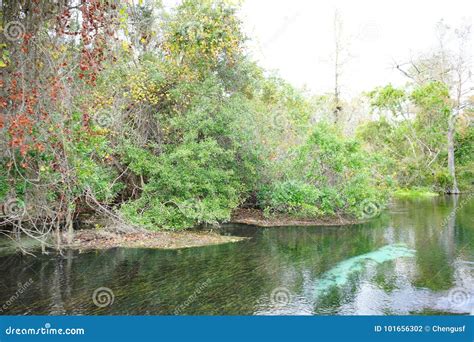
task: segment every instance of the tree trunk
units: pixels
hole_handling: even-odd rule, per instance
[[[72,213],[70,209],[68,208],[66,220],[67,236],[67,241],[68,245],[71,245],[73,241],[74,237],[74,230],[73,226]]]
[[[448,152],[448,167],[449,173],[452,179],[452,185],[451,189],[448,190],[448,193],[453,194],[459,194],[459,190],[457,184],[456,176],[455,171],[455,167],[454,144],[454,137],[455,131],[454,124],[453,120],[449,120],[449,124],[447,136]]]

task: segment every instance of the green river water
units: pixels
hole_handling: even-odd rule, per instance
[[[0,314],[95,315],[345,315],[474,314],[474,200],[466,196],[394,201],[380,217],[364,224],[340,227],[280,227],[262,228],[240,225],[227,225],[221,228],[222,234],[250,237],[238,243],[176,250],[130,249],[119,248],[103,251],[86,252],[66,251],[62,257],[56,254],[31,256],[12,254],[0,257]]]

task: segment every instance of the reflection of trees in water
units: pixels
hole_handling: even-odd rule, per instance
[[[322,306],[325,313],[333,313],[332,308],[336,309],[348,295],[340,293],[339,289],[332,289],[320,299],[315,297],[315,288],[321,275],[342,261],[351,257],[367,253],[383,245],[383,236],[382,231],[376,231],[374,226],[369,227],[361,225],[349,227],[296,227],[272,228],[264,230],[261,237],[261,243],[267,253],[262,254],[263,261],[271,271],[268,275],[273,276],[272,283],[288,288],[296,296],[302,296],[313,305],[312,311],[317,313]],[[371,225],[377,225],[381,222],[376,222]]]
[[[305,293],[309,299],[315,280],[323,272],[336,263],[355,255],[361,254],[382,245],[400,241],[417,248],[418,252],[415,260],[397,260],[366,268],[363,272],[351,274],[352,280],[344,287],[334,287],[323,296],[319,296],[314,311],[327,314],[338,313],[342,305],[361,300],[358,285],[365,281],[375,284],[378,289],[368,289],[374,294],[380,290],[380,300],[394,301],[409,302],[410,296],[429,299],[434,303],[440,295],[453,287],[454,282],[460,277],[455,275],[457,268],[452,265],[461,248],[466,248],[466,242],[473,251],[473,229],[466,232],[467,226],[456,225],[456,216],[450,214],[456,204],[448,199],[441,198],[433,201],[440,202],[441,206],[434,206],[430,201],[410,202],[402,203],[402,215],[395,215],[390,218],[390,222],[382,222],[383,229],[373,226],[371,232],[362,229],[352,236],[353,230],[348,231],[341,229],[333,231],[324,229],[322,234],[308,234],[306,230],[295,232],[283,229],[279,232],[268,234],[268,244],[272,245],[273,259],[286,264],[276,275],[274,282],[288,286],[294,293]],[[416,306],[402,305],[392,312],[406,312],[418,310]],[[390,307],[384,312],[377,313],[391,313]],[[311,281],[303,276],[309,273]],[[394,290],[403,289],[400,295]],[[446,222],[444,229],[442,222]],[[426,289],[434,291],[428,293]]]
[[[412,286],[413,298],[430,298],[431,303],[435,308],[449,312],[455,310],[449,305],[448,294],[453,288],[474,281],[472,275],[466,276],[470,271],[466,272],[462,261],[470,259],[474,261],[474,234],[472,224],[467,224],[466,219],[471,216],[467,213],[472,212],[473,201],[466,204],[466,208],[460,208],[458,197],[442,197],[430,200],[438,204],[434,207],[428,200],[418,201],[413,205],[407,204],[409,211],[406,215],[393,217],[393,225],[404,231],[410,231],[414,236],[414,244],[417,250],[416,265],[416,270],[410,278],[410,286]],[[432,290],[428,295],[425,289]],[[410,224],[415,228],[410,230]]]
[[[4,303],[16,290],[18,282],[25,283],[31,276],[33,283],[9,309],[7,313],[62,314],[173,314],[176,308],[186,303],[179,311],[183,314],[322,313],[326,314],[359,313],[372,308],[372,313],[406,313],[419,308],[409,303],[416,299],[420,310],[426,305],[433,305],[453,287],[474,281],[474,265],[465,262],[474,261],[474,229],[472,222],[473,201],[461,207],[447,220],[455,204],[441,197],[435,207],[428,201],[399,203],[400,213],[386,216],[363,225],[348,227],[294,227],[257,229],[253,239],[233,244],[178,250],[160,251],[149,249],[117,249],[85,253],[67,252],[62,256],[49,255],[36,258],[16,256],[0,258],[0,303]],[[345,260],[374,251],[385,245],[400,242],[417,249],[416,259],[399,259],[379,264],[367,263],[362,271],[351,273],[346,285],[331,288],[323,295],[315,297],[314,289],[323,274]],[[109,287],[115,295],[114,305],[99,309],[92,302],[92,294],[98,287]],[[277,308],[269,296],[276,287],[284,287],[291,291],[293,303],[289,307]]]
[[[447,289],[451,286],[453,279],[453,272],[452,263],[454,259],[454,253],[450,251],[451,247],[444,242],[443,234],[446,234],[446,219],[451,211],[451,203],[443,198],[438,199],[429,199],[400,201],[398,205],[402,205],[408,210],[402,215],[393,215],[391,224],[394,228],[396,237],[399,241],[404,241],[410,245],[414,246],[417,251],[416,260],[416,268],[415,277],[410,280],[415,287],[425,287],[435,291]],[[451,230],[454,230],[454,225],[452,225]],[[438,203],[438,205],[433,205],[433,203]]]
[[[199,249],[192,249],[176,251],[161,251],[141,249],[117,249],[101,252],[90,252],[71,256],[37,260],[32,259],[32,266],[39,271],[40,277],[35,277],[31,297],[28,305],[33,313],[58,314],[96,313],[105,314],[172,314],[174,309],[187,300],[203,282],[207,285],[199,292],[194,301],[182,310],[182,314],[242,313],[252,313],[254,304],[260,296],[259,285],[265,282],[255,256],[250,253],[239,253],[235,244]],[[98,308],[92,303],[92,294],[95,289],[104,286],[110,288],[116,297],[112,307]],[[12,290],[17,278],[13,272],[6,277],[12,281],[4,286]],[[12,265],[12,271],[21,265]],[[17,312],[22,312],[23,308],[18,307]],[[11,308],[12,314],[16,308]]]

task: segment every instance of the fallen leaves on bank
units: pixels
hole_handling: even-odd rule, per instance
[[[183,231],[177,232],[169,232],[165,231],[157,232],[138,232],[120,233],[101,230],[88,229],[75,232],[73,243],[68,247],[79,250],[104,249],[119,247],[128,248],[145,248],[168,249],[173,249],[211,245],[241,241],[246,238],[231,236],[225,236],[210,232]]]

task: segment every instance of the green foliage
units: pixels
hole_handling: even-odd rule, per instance
[[[433,81],[419,86],[414,89],[410,96],[414,103],[419,106],[425,111],[438,112],[445,114],[450,112],[449,96],[449,92],[448,87],[443,82]]]
[[[398,189],[398,190],[394,192],[394,196],[398,198],[420,198],[435,197],[439,195],[438,193],[435,193],[425,188],[413,188],[409,189]]]
[[[286,214],[290,214],[295,216],[308,217],[317,217],[322,215],[323,213],[316,205],[323,195],[314,187],[299,181],[277,182],[261,189],[259,193],[259,201],[262,207],[264,208],[267,215],[279,213]]]
[[[325,123],[320,123],[314,127],[311,134],[305,143],[296,148],[286,171],[287,181],[270,186],[270,191],[263,192],[263,204],[267,211],[284,212],[301,216],[314,216],[344,214],[361,215],[361,203],[368,201],[382,206],[387,198],[380,190],[387,186],[387,182],[381,175],[374,173],[372,167],[376,160],[363,151],[357,140],[344,138],[335,127]],[[288,201],[286,207],[284,201]]]
[[[122,211],[130,221],[154,229],[179,229],[191,227],[198,224],[215,224],[229,219],[232,210],[237,207],[251,183],[255,181],[255,161],[254,152],[249,145],[250,137],[243,119],[247,114],[245,97],[238,93],[229,97],[226,93],[226,81],[212,73],[201,79],[181,79],[174,69],[166,69],[170,64],[161,65],[151,59],[145,63],[146,70],[145,78],[141,77],[131,80],[147,85],[136,87],[136,83],[131,84],[132,89],[139,89],[131,95],[134,101],[152,106],[150,113],[141,113],[128,122],[124,131],[125,137],[120,139],[121,145],[118,150],[122,160],[134,175],[140,178],[143,184],[139,198],[122,206]],[[144,131],[137,129],[138,122],[142,120],[141,115],[147,115],[147,126]],[[140,68],[137,72],[141,74],[144,70]],[[143,136],[149,137],[143,142]],[[136,143],[140,139],[142,143]]]
[[[126,82],[132,103],[147,106],[148,110],[127,116],[117,151],[121,159],[141,184],[138,197],[121,206],[121,210],[131,222],[153,229],[179,229],[201,224],[212,224],[229,219],[231,212],[250,195],[255,194],[268,214],[280,213],[304,217],[315,217],[327,214],[360,214],[360,202],[367,199],[381,201],[383,196],[376,196],[375,188],[386,181],[380,177],[356,172],[368,168],[378,158],[367,159],[357,141],[346,140],[329,125],[317,126],[311,135],[311,117],[315,107],[304,93],[275,76],[265,77],[263,71],[240,54],[243,39],[234,8],[224,2],[192,2],[184,1],[172,15],[164,30],[165,59],[147,55],[136,69],[131,69]],[[318,149],[317,158],[310,152]],[[146,118],[147,126],[140,123]]]
[[[151,229],[179,229],[191,227],[197,224],[206,223],[215,223],[229,219],[231,211],[239,204],[239,197],[242,186],[232,169],[233,154],[221,148],[215,140],[209,139],[201,142],[190,142],[184,143],[159,157],[140,198],[123,205],[122,209],[126,216],[133,222],[147,227]]]
[[[107,163],[113,151],[109,141],[105,135],[97,134],[92,134],[78,129],[74,132],[75,138],[70,144],[66,145],[69,158],[70,167],[74,172],[75,179],[73,192],[77,197],[89,191],[96,199],[105,203],[112,201],[119,191],[122,189],[123,185],[120,181],[115,181],[118,175],[115,169]]]
[[[404,89],[396,88],[390,84],[384,87],[377,88],[369,93],[368,96],[371,102],[370,103],[372,107],[374,107],[385,110],[389,110],[392,114],[396,115],[400,113],[401,106],[403,102],[407,99],[407,95]]]
[[[459,188],[465,191],[474,191],[474,158],[473,160],[474,152],[474,126],[471,125],[466,128],[457,131],[456,137],[456,141],[455,158],[457,163],[456,167],[457,175],[457,179],[459,184]]]
[[[6,197],[9,191],[9,183],[8,185],[9,180],[8,173],[6,169],[5,163],[0,161],[0,201],[4,200]]]
[[[406,90],[396,89],[390,85],[376,90],[370,93],[372,108],[380,112],[391,110],[390,122],[386,116],[382,116],[379,120],[366,123],[357,129],[357,136],[364,141],[364,145],[371,151],[379,151],[384,157],[385,163],[377,166],[391,172],[398,188],[424,188],[437,192],[446,192],[451,188],[453,180],[447,169],[447,132],[453,104],[446,85],[437,81],[433,81],[420,84]],[[457,168],[458,181],[461,191],[469,191],[472,185],[472,174],[469,170],[469,165],[472,161],[472,141],[469,137],[469,129],[462,131],[463,122],[459,122],[457,126],[455,153]]]

